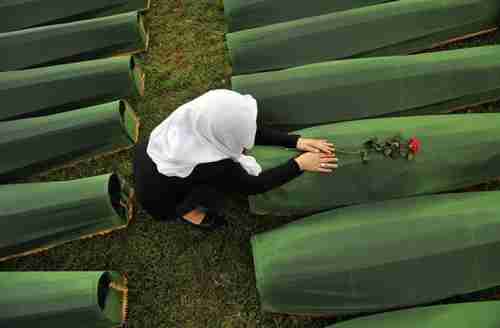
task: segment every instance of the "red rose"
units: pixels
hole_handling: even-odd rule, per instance
[[[420,140],[414,137],[409,140],[408,145],[410,150],[413,154],[417,154],[420,150],[421,148],[421,144]]]

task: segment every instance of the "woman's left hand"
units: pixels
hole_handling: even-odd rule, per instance
[[[322,152],[326,154],[333,154],[335,151],[334,145],[327,140],[323,139],[317,139],[299,138],[297,142],[297,149],[306,152]]]

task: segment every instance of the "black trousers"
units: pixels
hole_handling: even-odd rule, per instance
[[[133,165],[134,175],[134,183],[137,199],[145,211],[155,219],[160,220],[172,220],[193,210],[199,208],[210,214],[222,214],[225,202],[226,195],[209,185],[201,183],[194,183],[188,178],[168,177],[158,172],[155,164],[146,152],[147,146],[147,142],[143,142],[135,146],[134,151]]]

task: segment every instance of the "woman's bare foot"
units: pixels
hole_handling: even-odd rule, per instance
[[[184,217],[183,218],[189,221],[194,224],[198,225],[202,223],[206,216],[206,213],[198,209],[195,209],[182,216]]]

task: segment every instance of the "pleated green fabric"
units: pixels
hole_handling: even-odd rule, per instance
[[[118,101],[93,107],[42,117],[4,122],[0,122],[0,152],[7,155],[0,162],[0,181],[5,181],[28,173],[32,174],[49,166],[88,157],[120,150],[130,147],[138,140],[139,122],[132,109],[125,101]]]
[[[376,315],[349,321],[331,326],[328,328],[444,328],[448,327],[459,328],[497,328],[500,324],[500,316],[498,315],[500,308],[500,301],[490,301],[488,302],[483,302],[456,304],[435,306],[413,309],[398,311],[384,314]]]
[[[0,185],[0,261],[15,257],[33,253],[71,241],[124,228],[134,216],[134,191],[123,182],[117,175],[109,174],[89,178],[59,182]]]
[[[79,108],[142,94],[144,89],[144,78],[140,68],[130,56],[96,60],[17,71],[0,72],[0,102],[3,106],[0,110],[0,121],[51,114]]]
[[[28,328],[36,327],[41,328],[65,328],[69,327],[80,328],[117,328],[125,321],[123,310],[127,305],[126,279],[116,272],[99,272],[89,271],[87,272],[0,272],[0,308],[0,326],[5,327]],[[114,287],[119,285],[119,289]]]
[[[2,0],[0,3],[0,32],[8,32],[43,25],[72,21],[89,18],[101,17],[140,10],[144,10],[149,8],[149,0],[94,0],[78,1],[56,0]]]
[[[279,188],[263,194],[250,197],[250,207],[253,212],[259,214],[290,215],[308,214],[341,206],[453,190],[479,184],[499,176],[500,170],[500,114],[482,114],[441,115],[363,120],[333,124],[297,131],[302,137],[319,138],[327,138],[335,144],[340,167],[332,174],[306,173]],[[421,141],[421,150],[412,161],[405,158],[393,159],[376,152],[370,154],[369,161],[365,163],[359,152],[364,150],[364,143],[375,137],[381,141],[398,135],[405,140],[415,137]],[[267,146],[261,146],[254,149],[252,153],[265,170],[279,165],[298,155],[297,151]]]
[[[136,12],[63,24],[59,24],[6,33],[0,33],[0,48],[7,50],[0,53],[0,70],[4,71],[71,62],[102,58],[122,54],[130,54],[145,50],[148,37],[140,14]],[[39,51],[42,43],[44,51]]]
[[[497,27],[500,16],[500,3],[496,0],[407,0],[393,2],[282,23],[227,34],[227,43],[232,61],[234,74],[240,74],[280,69],[344,58],[379,56],[412,53],[451,39]]]
[[[230,32],[273,24],[301,18],[320,15],[328,13],[341,11],[388,2],[395,0],[323,0],[301,1],[277,0],[224,0],[224,11],[229,30]]]
[[[263,309],[267,311],[296,314],[327,315],[336,315],[378,311],[397,307],[421,304],[500,285],[500,264],[496,259],[500,246],[500,192],[471,193],[425,196],[348,207],[312,216],[277,229],[254,236],[252,243],[257,285]]]
[[[287,130],[293,130],[315,125],[372,117],[443,113],[469,105],[482,103],[500,99],[500,46],[488,46],[408,56],[397,56],[335,61],[310,65],[279,71],[237,76],[232,78],[232,86],[234,90],[244,94],[251,94],[257,99],[259,107],[259,118],[267,125]]]

